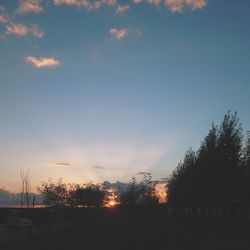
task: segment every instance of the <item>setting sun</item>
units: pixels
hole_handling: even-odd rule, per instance
[[[110,207],[112,207],[116,205],[117,203],[115,201],[111,201],[108,203]]]

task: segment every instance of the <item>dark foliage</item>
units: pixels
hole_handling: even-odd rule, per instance
[[[101,207],[103,204],[105,196],[105,191],[100,188],[100,186],[96,185],[90,183],[82,186],[78,185],[76,185],[72,188],[70,190],[69,202],[71,206],[75,206],[94,207]]]
[[[156,194],[155,185],[156,187],[157,182],[153,181],[152,182],[152,177],[150,173],[149,173],[145,175],[142,181],[138,183],[134,176],[128,186],[125,190],[121,192],[120,199],[122,205],[126,207],[132,207],[141,206],[148,207],[157,206],[159,203],[159,199]]]
[[[42,195],[44,204],[46,205],[55,206],[64,206],[67,204],[68,196],[67,186],[64,182],[63,184],[62,177],[55,182],[54,183],[52,179],[49,179],[47,182],[43,181],[41,185],[42,186],[38,186],[37,191]]]
[[[183,161],[177,167],[173,172],[168,187],[168,199],[170,204],[175,205],[229,205],[236,201],[244,201],[249,200],[250,188],[249,182],[250,180],[250,169],[249,164],[250,160],[250,140],[248,135],[247,141],[244,148],[242,129],[237,113],[232,114],[229,111],[225,116],[220,126],[213,126],[205,138],[197,152],[190,149],[186,154]]]
[[[77,185],[70,184],[68,185],[62,182],[61,177],[57,182],[53,182],[51,178],[46,182],[43,181],[41,186],[38,187],[38,192],[42,195],[44,204],[51,206],[73,206],[94,207],[102,207],[106,192],[102,190],[100,186],[91,183],[83,185]]]

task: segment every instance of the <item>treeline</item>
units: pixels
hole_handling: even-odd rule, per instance
[[[58,206],[62,207],[66,206],[75,207],[94,207],[113,206],[118,204],[122,206],[129,207],[144,206],[151,207],[159,205],[159,198],[156,193],[156,186],[157,182],[153,181],[151,174],[145,174],[143,180],[139,182],[133,177],[130,183],[129,183],[122,189],[118,189],[106,188],[104,184],[95,184],[91,183],[83,184],[68,184],[64,183],[62,179],[55,181],[51,179],[47,181],[43,181],[40,186],[37,187],[38,191],[43,198],[43,204],[50,206]]]
[[[189,149],[186,153],[183,160],[178,165],[172,174],[168,186],[168,203],[174,206],[208,206],[212,205],[223,206],[229,206],[235,203],[250,202],[250,136],[249,132],[244,136],[241,124],[237,113],[228,112],[219,126],[213,124],[209,132],[201,144],[199,149],[196,151]]]

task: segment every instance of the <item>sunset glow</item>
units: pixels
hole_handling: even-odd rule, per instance
[[[249,82],[249,64],[250,39],[249,28],[250,18],[248,12],[250,5],[249,1],[184,0],[133,0],[129,1],[111,0],[94,1],[70,0],[20,0],[16,1],[0,1],[0,104],[1,125],[0,132],[0,166],[1,170],[0,185],[4,187],[3,192],[10,191],[15,193],[20,191],[20,169],[30,170],[32,192],[36,192],[42,180],[63,178],[65,183],[100,183],[106,181],[128,183],[133,176],[139,179],[143,173],[152,173],[153,180],[163,183],[170,175],[189,146],[197,147],[212,121],[217,122],[229,109],[238,111],[243,123],[246,128],[250,127],[250,121],[248,108],[250,87]],[[162,200],[166,200],[163,187],[158,190]]]

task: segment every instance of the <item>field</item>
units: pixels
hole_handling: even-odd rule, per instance
[[[25,249],[36,250],[64,249],[81,250],[137,250],[141,249],[148,250],[223,250],[246,250],[250,249],[250,221],[243,218],[196,218],[168,217],[165,209],[134,209],[128,210],[115,208],[87,209],[77,208],[73,209],[69,208],[52,210],[43,208],[41,209],[17,209],[19,216],[32,219],[32,226],[24,228],[18,227],[5,227],[8,217],[9,209],[0,209],[0,247],[1,250],[21,250]]]

